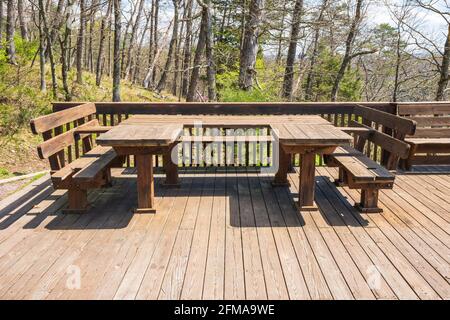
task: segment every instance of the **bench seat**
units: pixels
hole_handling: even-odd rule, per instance
[[[95,176],[115,159],[116,154],[112,148],[108,147],[97,146],[85,154],[81,157],[68,164],[61,169],[52,173],[51,176],[52,181],[57,187],[63,183],[69,178],[73,178],[78,173],[82,173],[81,177],[85,176],[82,172],[88,172],[95,177]],[[86,169],[91,168],[88,170]]]
[[[80,213],[85,211],[88,207],[87,198],[87,190],[91,188],[97,188],[107,186],[111,184],[111,176],[110,169],[115,163],[118,158],[115,151],[110,147],[97,146],[79,158],[65,166],[61,169],[52,173],[51,177],[53,184],[56,189],[68,189],[68,200],[69,204],[68,208],[63,211],[66,213]]]
[[[351,147],[346,146],[344,147],[339,147],[331,154],[326,158],[327,166],[339,167],[339,178],[334,182],[340,186],[348,186],[352,189],[361,189],[361,201],[354,206],[360,211],[368,213],[377,212],[382,212],[382,209],[378,207],[378,193],[379,189],[392,189],[395,178],[394,175],[381,165],[369,158],[359,151]]]

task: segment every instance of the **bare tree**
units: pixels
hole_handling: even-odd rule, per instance
[[[99,46],[96,65],[96,86],[100,86],[102,74],[103,74],[104,56],[104,51],[106,35],[106,31],[107,25],[110,19],[112,4],[112,0],[108,1],[107,9],[106,13],[102,16],[100,29],[100,33]]]
[[[208,23],[208,13],[204,6],[202,8],[202,15],[201,22],[197,44],[196,50],[195,52],[191,75],[187,96],[186,97],[186,101],[190,102],[194,100],[197,88],[199,78],[201,61],[204,49],[205,49],[207,39],[206,30]]]
[[[16,50],[14,41],[15,25],[15,11],[14,0],[7,0],[7,10],[6,33],[6,38],[7,44],[6,51],[9,64],[10,63],[15,65],[17,64],[16,55]]]
[[[186,98],[188,87],[188,83],[189,73],[191,58],[191,53],[192,31],[192,14],[193,0],[187,0],[186,9],[186,29],[184,42],[183,55],[182,73],[181,90],[181,95]]]
[[[24,7],[23,0],[17,0],[17,9],[19,21],[20,28],[22,40],[23,39],[28,41],[29,39],[27,23],[26,22],[24,12]]]
[[[350,26],[346,41],[345,42],[345,52],[338,72],[335,79],[331,93],[331,100],[336,101],[340,83],[344,75],[346,69],[348,65],[351,61],[352,57],[353,44],[355,39],[362,16],[362,12],[363,0],[356,0],[356,5],[355,14]]]
[[[159,92],[163,90],[165,86],[167,75],[171,66],[173,58],[173,54],[175,49],[177,45],[178,29],[178,17],[179,1],[177,0],[172,0],[174,8],[174,20],[172,32],[172,36],[169,45],[166,62],[159,81],[157,85],[156,90]]]
[[[325,10],[327,9],[329,0],[323,0],[319,12],[316,22],[314,33],[312,47],[313,45],[313,50],[311,55],[309,69],[307,75],[305,89],[305,97],[308,101],[312,99],[312,91],[315,74],[316,61],[318,57],[319,51],[319,43],[320,33],[323,26],[322,25],[324,21]]]
[[[3,36],[3,0],[0,0],[0,49],[2,48]]]
[[[292,97],[292,93],[294,73],[294,65],[299,34],[300,24],[300,20],[302,15],[303,7],[303,0],[296,0],[293,13],[290,39],[284,76],[282,91],[282,96],[285,98],[290,100]]]
[[[85,25],[85,0],[80,0],[80,21],[77,41],[76,60],[76,70],[77,68],[76,79],[77,83],[82,84],[83,80],[82,76],[83,56],[83,52]]]
[[[263,15],[264,5],[264,0],[251,0],[250,3],[245,25],[240,58],[239,83],[239,87],[244,90],[251,90],[253,86],[253,82],[256,75],[255,67],[258,49],[258,39]]]
[[[120,53],[121,28],[121,0],[113,0],[114,14],[114,52],[113,75],[113,84],[112,101],[117,102],[121,100],[120,95],[121,58]]]

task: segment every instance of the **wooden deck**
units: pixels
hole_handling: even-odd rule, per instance
[[[321,212],[296,212],[293,201],[297,194],[297,177],[291,173],[291,188],[271,188],[269,177],[250,170],[198,170],[194,173],[187,171],[181,174],[181,188],[173,189],[161,187],[162,177],[157,175],[157,214],[132,214],[131,210],[136,201],[136,185],[134,172],[116,173],[114,187],[91,192],[89,196],[92,206],[86,215],[63,215],[60,210],[68,203],[64,190],[53,191],[50,182],[44,178],[10,198],[0,202],[0,298],[9,299],[99,299],[406,299],[450,299],[450,168],[427,167],[408,174],[398,174],[394,190],[382,190],[380,197],[383,214],[360,214],[351,206],[358,197],[358,191],[335,187],[329,179],[338,173],[332,168],[318,167],[316,182],[316,200]]]

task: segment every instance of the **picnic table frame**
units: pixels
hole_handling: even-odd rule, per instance
[[[279,166],[273,182],[274,186],[287,186],[287,175],[290,165],[290,154],[301,153],[301,164],[299,178],[300,185],[298,206],[300,210],[313,210],[317,209],[314,202],[315,154],[330,154],[339,146],[350,144],[353,138],[319,116],[315,115],[299,116],[234,116],[182,116],[138,115],[131,117],[98,138],[97,142],[101,145],[112,146],[119,155],[135,155],[137,164],[137,179],[138,201],[135,213],[152,213],[156,212],[154,200],[153,155],[162,154],[166,173],[166,185],[178,185],[177,165],[171,161],[171,150],[180,140],[184,127],[191,127],[199,124],[210,127],[239,127],[246,128],[254,126],[258,127],[265,126],[270,127],[280,145],[279,150]]]

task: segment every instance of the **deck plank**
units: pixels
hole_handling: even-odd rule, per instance
[[[298,299],[450,299],[450,176],[447,169],[437,166],[417,167],[412,173],[398,173],[394,189],[380,192],[380,205],[385,212],[378,214],[360,214],[351,206],[359,199],[360,191],[336,186],[330,181],[338,175],[335,168],[318,167],[316,178],[316,201],[321,211],[315,212],[298,212],[294,204],[298,189],[298,173],[289,174],[291,187],[271,187],[271,174],[233,168],[198,168],[180,173],[181,188],[163,188],[160,184],[164,178],[157,174],[156,199],[158,210],[155,215],[135,215],[131,211],[136,199],[135,176],[114,171],[114,187],[90,191],[89,198],[92,206],[85,215],[65,215],[60,212],[67,203],[66,191],[54,191],[45,179],[8,200],[0,202],[0,298],[9,299]],[[78,272],[81,287],[76,288]]]

